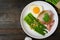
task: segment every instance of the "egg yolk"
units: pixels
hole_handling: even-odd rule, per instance
[[[40,9],[38,7],[34,7],[33,10],[34,13],[37,14],[39,13]]]

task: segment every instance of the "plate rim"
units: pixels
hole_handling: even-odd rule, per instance
[[[29,36],[36,39],[44,39],[44,38],[40,38],[34,37],[35,36],[28,34],[30,33],[27,33],[26,29],[25,31],[23,25],[21,21],[22,17],[22,13],[26,6],[34,2],[38,2],[39,1],[34,1],[32,2],[31,2],[24,7],[21,13],[20,20],[21,26],[24,32]],[[44,2],[48,4],[53,7],[56,12],[57,16],[57,20],[58,20],[57,22],[57,26],[53,33],[46,37],[44,37],[46,38],[52,35],[56,30],[58,26],[58,21],[59,21],[57,12],[55,8],[50,4],[49,3],[44,1],[40,1],[40,2]]]

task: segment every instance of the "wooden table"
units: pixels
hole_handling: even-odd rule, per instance
[[[25,0],[26,1],[22,0],[0,0],[0,40],[25,40],[23,39],[27,36],[22,29],[20,23],[20,16],[21,12],[26,5],[32,1],[32,0],[27,1]],[[60,26],[59,24],[58,27],[56,31],[53,33],[55,34],[53,34],[49,37],[45,39],[41,39],[44,40],[60,40]],[[58,15],[60,19],[60,15],[58,13]],[[36,40],[38,39],[33,39],[33,38],[31,39]],[[60,22],[58,23],[60,24]]]

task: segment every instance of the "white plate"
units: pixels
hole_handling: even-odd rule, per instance
[[[42,1],[35,1],[33,2],[32,2],[26,6],[23,10],[21,14],[20,20],[22,28],[26,34],[32,37],[37,39],[41,39],[46,38],[53,34],[57,27],[58,23],[58,16],[56,11],[53,6],[52,7],[49,3]],[[31,30],[28,24],[24,21],[24,17],[29,13],[29,6],[33,5],[32,4],[40,5],[44,7],[44,10],[51,10],[54,14],[54,18],[55,22],[50,31],[44,36],[38,33],[33,30]]]

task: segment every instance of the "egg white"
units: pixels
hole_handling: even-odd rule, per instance
[[[30,11],[33,15],[36,19],[37,18],[39,14],[43,11],[43,6],[38,5],[34,5],[34,4],[30,6]],[[38,7],[40,9],[39,13],[35,14],[33,11],[34,6],[35,7]]]

